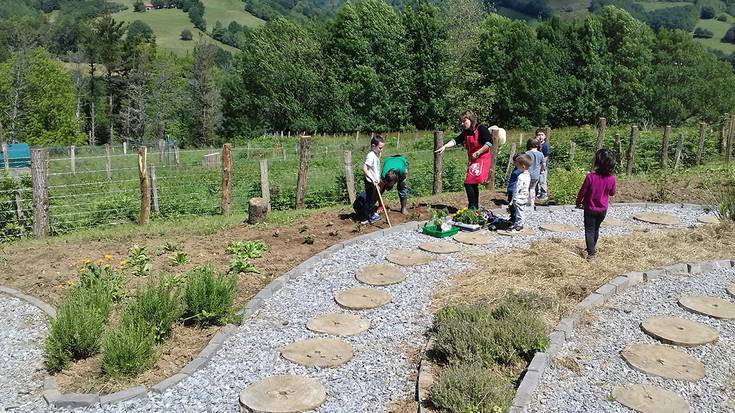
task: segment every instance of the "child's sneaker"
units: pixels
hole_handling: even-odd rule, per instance
[[[378,221],[382,218],[379,214],[375,213],[368,219],[368,223],[371,224],[373,224]]]

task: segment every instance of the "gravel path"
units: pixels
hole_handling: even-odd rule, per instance
[[[686,295],[705,295],[718,297],[731,301],[725,289],[735,280],[735,269],[720,269],[708,273],[686,276],[665,276],[647,283],[640,284],[614,297],[602,308],[594,312],[590,323],[578,328],[572,338],[563,347],[546,372],[529,408],[529,412],[632,412],[608,397],[614,386],[626,384],[653,384],[674,391],[689,401],[692,412],[735,412],[734,388],[735,368],[731,362],[735,349],[735,323],[699,315],[686,311],[677,304],[679,297]],[[637,343],[662,344],[641,331],[639,324],[648,318],[657,315],[670,315],[700,322],[715,328],[719,333],[719,342],[693,348],[675,347],[705,364],[705,376],[701,381],[691,382],[650,376],[630,368],[619,354],[627,344]]]
[[[284,346],[301,339],[328,336],[307,331],[305,324],[311,318],[324,313],[342,311],[333,300],[335,292],[363,285],[354,278],[356,271],[369,264],[386,263],[385,256],[395,248],[416,249],[418,244],[434,239],[412,231],[392,234],[378,240],[369,240],[360,245],[347,246],[298,278],[290,281],[269,300],[263,308],[241,326],[236,334],[229,339],[208,365],[162,394],[149,393],[145,398],[89,409],[85,411],[126,412],[132,411],[239,412],[238,393],[252,382],[277,374],[301,374],[320,379],[329,396],[318,412],[386,412],[392,401],[412,399],[415,384],[410,378],[416,367],[407,359],[406,351],[423,346],[425,339],[423,335],[432,322],[428,307],[433,290],[448,282],[450,276],[471,266],[461,253],[437,256],[434,262],[417,267],[403,268],[408,278],[402,283],[382,288],[392,296],[392,302],[378,309],[349,312],[370,319],[372,324],[369,330],[357,336],[343,338],[354,347],[354,359],[334,369],[306,368],[282,359],[277,351]],[[535,228],[542,223],[567,223],[581,227],[581,211],[539,211],[530,215],[529,224]],[[533,237],[497,237],[497,241],[487,246],[466,246],[467,250],[491,251],[501,248],[526,246],[532,241],[553,234],[537,230]],[[667,206],[655,210],[676,214],[683,220],[679,228],[694,225],[702,210]],[[629,219],[631,225],[639,225],[629,218],[631,214],[653,209],[615,206],[608,216]],[[631,232],[631,227],[602,228],[602,236]],[[553,236],[583,238],[582,231],[566,233],[554,233]],[[652,229],[652,225],[639,224]]]
[[[41,396],[44,375],[43,366],[43,342],[47,334],[47,315],[38,308],[16,298],[0,294],[0,318],[2,325],[0,329],[0,411],[36,411],[42,409],[47,405]]]

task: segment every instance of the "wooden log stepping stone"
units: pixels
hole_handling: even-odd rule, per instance
[[[524,227],[521,231],[499,230],[495,231],[500,235],[509,236],[530,236],[534,235],[534,230],[529,227]]]
[[[552,232],[572,232],[578,229],[574,226],[566,224],[558,224],[552,223],[550,224],[543,224],[538,227],[542,230]]]
[[[390,302],[392,297],[386,292],[378,289],[370,288],[354,288],[342,291],[336,294],[335,301],[341,306],[348,309],[357,310],[377,308]]]
[[[352,347],[350,343],[338,339],[322,338],[315,338],[292,343],[281,350],[281,355],[286,359],[295,363],[308,367],[315,367],[326,368],[339,366],[351,360],[353,356]]]
[[[487,245],[492,243],[495,241],[495,237],[491,236],[489,233],[481,232],[460,232],[452,238],[457,241],[465,244],[472,245]]]
[[[356,275],[357,280],[368,285],[382,286],[399,283],[405,280],[406,276],[400,269],[394,266],[381,264],[376,264],[367,266],[360,270]]]
[[[438,254],[446,254],[460,252],[461,248],[458,244],[454,243],[442,242],[426,242],[428,243],[423,243],[418,246],[421,250]]]
[[[663,213],[649,212],[643,212],[632,215],[635,220],[649,223],[661,225],[673,225],[680,224],[681,220],[676,216],[668,214]]]
[[[389,254],[386,258],[388,261],[398,265],[405,266],[414,266],[426,264],[434,260],[435,259],[431,255],[425,254],[419,252],[407,250],[396,250]]]
[[[693,357],[679,350],[667,346],[652,344],[636,343],[628,346],[620,353],[624,360],[633,368],[641,372],[651,375],[671,379],[694,381],[702,379],[705,374],[705,369],[703,364]]]
[[[717,216],[713,215],[703,215],[698,217],[698,222],[706,224],[719,224],[720,220]]]
[[[732,297],[735,298],[735,284],[731,284],[727,289],[728,294]]]
[[[676,317],[668,316],[654,316],[641,323],[641,329],[647,334],[665,343],[686,347],[692,347],[706,344],[714,342],[718,339],[719,335],[716,330],[704,324],[698,322]]]
[[[638,412],[645,413],[688,413],[690,409],[689,403],[681,396],[669,390],[654,385],[634,384],[629,384],[622,386],[616,386],[612,392],[612,396],[616,401],[625,406]]]
[[[700,296],[684,296],[679,299],[679,304],[686,309],[693,312],[715,318],[722,319],[735,319],[735,304],[716,297]]]
[[[628,225],[629,224],[625,221],[620,219],[610,217],[606,217],[603,221],[601,225],[603,227],[620,227]]]
[[[331,313],[318,316],[309,320],[306,325],[307,329],[315,332],[335,335],[340,336],[355,336],[367,330],[370,326],[370,320],[360,317],[356,315],[339,313]]]
[[[313,378],[293,375],[278,375],[261,380],[250,385],[241,391],[239,399],[242,406],[250,412],[267,413],[294,413],[315,410],[326,401],[326,390],[318,380]]]

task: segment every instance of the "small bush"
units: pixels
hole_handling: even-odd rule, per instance
[[[106,335],[102,357],[102,368],[105,374],[112,377],[134,377],[147,369],[154,363],[156,358],[154,333],[148,328],[148,324],[143,319],[126,319],[115,329]]]
[[[443,370],[437,383],[432,387],[430,395],[433,404],[445,411],[453,413],[502,413],[508,409],[512,400],[514,392],[512,385],[508,380],[478,364],[460,364],[462,365],[451,366]]]
[[[493,309],[482,305],[464,305],[450,306],[443,309],[434,317],[434,354],[439,360],[451,364],[475,363],[488,367],[497,364],[510,364],[519,357],[529,360],[536,351],[542,351],[549,344],[544,325],[536,312],[514,302],[512,298]]]
[[[735,168],[731,168],[724,172],[724,183],[721,187],[721,191],[718,192],[716,196],[718,204],[718,211],[721,219],[735,221]]]
[[[696,38],[712,38],[714,35],[712,31],[710,30],[699,27],[695,29],[693,36]]]
[[[558,168],[549,171],[548,179],[549,181],[549,187],[552,192],[552,197],[555,204],[574,204],[578,192],[584,181],[586,175],[585,171],[579,168],[575,168],[570,171]]]
[[[188,281],[184,291],[185,314],[186,320],[192,320],[200,325],[222,325],[229,321],[233,314],[232,304],[234,299],[236,276],[217,275],[211,265],[204,265],[188,272]]]
[[[193,35],[190,29],[183,29],[180,35],[180,39],[184,41],[190,41],[193,39]]]
[[[717,19],[718,21],[727,22],[728,18],[726,14],[722,14],[717,17]]]
[[[146,329],[151,331],[156,342],[160,342],[169,336],[173,325],[182,317],[183,309],[180,291],[175,287],[176,283],[170,281],[166,278],[162,278],[156,282],[151,282],[141,288],[136,298],[125,310],[123,314],[123,323],[133,324],[142,322],[146,324]]]
[[[52,372],[60,371],[67,367],[70,361],[87,358],[97,353],[100,348],[100,339],[110,312],[112,301],[110,292],[102,283],[92,284],[89,288],[78,287],[71,293],[64,304],[60,307],[56,317],[51,323],[50,332],[45,344],[46,368]]]
[[[109,291],[110,298],[116,302],[122,299],[125,295],[125,286],[124,275],[120,272],[115,270],[109,262],[111,257],[107,255],[106,259],[99,259],[96,263],[86,259],[83,266],[79,271],[79,285],[81,288],[88,289],[98,286]]]
[[[171,257],[170,261],[170,265],[172,266],[176,266],[183,265],[189,262],[189,258],[188,254],[184,251],[175,251],[173,256]]]
[[[138,276],[142,276],[147,274],[150,270],[150,258],[147,254],[146,247],[135,244],[129,250],[129,258],[128,263],[132,270],[134,275]]]

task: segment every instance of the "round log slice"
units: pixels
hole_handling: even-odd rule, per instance
[[[340,336],[355,336],[367,330],[371,324],[369,320],[356,315],[339,313],[330,313],[318,316],[308,321],[306,325],[307,329],[315,332],[335,335]]]
[[[728,294],[734,298],[735,298],[735,284],[731,284],[727,289]]]
[[[704,324],[698,322],[676,317],[666,316],[654,316],[644,321],[641,325],[642,330],[647,334],[665,343],[688,347],[692,347],[706,344],[714,342],[718,339],[719,335],[716,330]]]
[[[643,212],[632,215],[635,220],[649,223],[661,225],[673,225],[680,224],[681,220],[676,216],[668,214],[663,213],[649,212]]]
[[[386,292],[378,289],[370,288],[354,288],[342,291],[336,294],[335,301],[341,306],[348,309],[359,310],[377,308],[390,302],[392,297]]]
[[[491,236],[489,233],[483,232],[460,232],[452,238],[457,241],[465,244],[474,245],[487,245],[492,243],[495,241],[495,237]]]
[[[425,251],[434,253],[439,254],[446,254],[460,252],[461,248],[458,244],[454,243],[442,242],[427,242],[419,245],[420,249]]]
[[[396,250],[391,253],[386,257],[388,261],[398,265],[407,266],[413,266],[427,264],[435,259],[430,255],[414,251],[406,250]]]
[[[657,386],[638,384],[630,384],[622,386],[616,386],[612,392],[612,397],[621,404],[629,408],[642,413],[688,413],[690,408],[688,402],[681,396],[673,392]]]
[[[239,397],[241,405],[250,412],[265,413],[294,413],[317,409],[326,399],[326,390],[317,379],[302,376],[290,375],[280,375],[267,378],[254,383],[242,390]]]
[[[703,215],[698,217],[698,222],[706,224],[719,224],[720,220],[717,216],[707,214],[709,215]]]
[[[603,227],[620,227],[625,226],[627,225],[626,221],[616,218],[610,217],[606,217],[603,221],[601,225]]]
[[[686,309],[692,312],[720,319],[735,319],[735,304],[716,297],[700,296],[684,296],[679,299],[679,304]]]
[[[405,280],[406,276],[400,269],[394,266],[381,264],[377,264],[373,265],[370,265],[363,268],[356,274],[356,278],[361,282],[369,285],[382,286],[399,283]]]
[[[620,353],[624,360],[633,368],[644,373],[665,378],[693,381],[699,380],[703,378],[705,374],[705,369],[703,364],[693,357],[680,350],[666,346],[653,344],[636,343],[628,346]]]
[[[351,360],[353,356],[352,347],[350,343],[338,339],[316,338],[292,343],[281,350],[281,355],[286,359],[295,363],[308,367],[318,367],[323,368],[336,367],[345,363]]]
[[[542,224],[539,228],[546,231],[553,232],[572,232],[578,229],[574,226],[566,224],[559,224],[551,223],[549,224]]]
[[[498,235],[511,236],[530,236],[534,235],[534,230],[529,227],[524,227],[523,230],[519,231],[500,230],[496,231]]]

